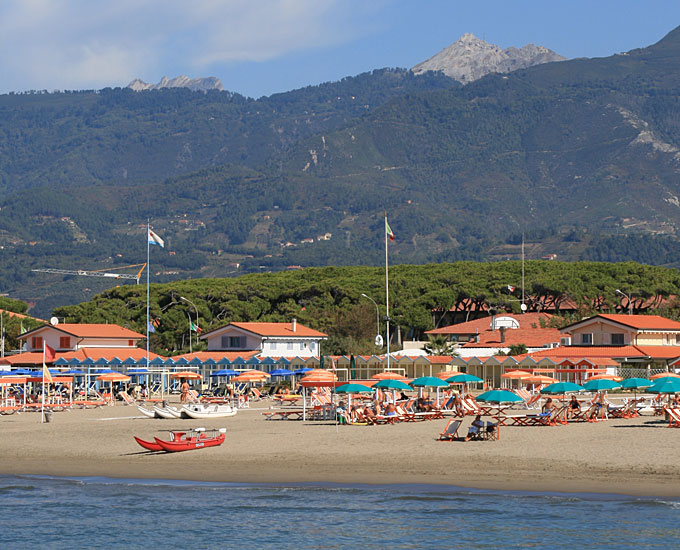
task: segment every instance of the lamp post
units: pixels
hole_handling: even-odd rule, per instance
[[[191,304],[193,306],[196,313],[196,328],[198,329],[198,312],[196,305],[190,300],[184,297],[180,296],[180,300],[184,301]],[[190,321],[190,353],[191,351],[191,319]],[[197,330],[196,329],[197,335],[197,346],[198,344],[198,330]]]
[[[631,296],[625,293],[618,289],[617,288],[614,292],[624,297],[628,300],[628,314],[632,316],[632,305]]]
[[[379,308],[377,304],[374,299],[364,293],[361,293],[361,296],[370,300],[375,305],[376,309],[376,324],[377,330],[376,335],[380,335],[380,329],[379,312]]]

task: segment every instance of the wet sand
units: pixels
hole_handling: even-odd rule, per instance
[[[122,405],[85,410],[77,409],[53,414],[52,422],[40,424],[40,413],[24,413],[0,417],[0,473],[64,476],[105,476],[119,478],[149,478],[231,482],[294,483],[422,483],[504,490],[615,493],[637,495],[680,497],[680,429],[670,429],[661,417],[646,416],[593,423],[571,423],[565,426],[501,427],[500,441],[440,442],[435,440],[448,421],[440,420],[377,426],[337,426],[332,422],[266,421],[261,413],[270,407],[266,400],[241,411],[234,417],[209,421],[149,419],[141,416],[136,408]],[[161,430],[198,427],[227,427],[227,441],[220,447],[174,454],[145,452],[133,439],[133,434],[146,439],[163,436]],[[472,418],[467,417],[458,433],[464,436]]]

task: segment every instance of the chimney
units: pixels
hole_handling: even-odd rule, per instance
[[[293,318],[292,321],[292,332],[296,332],[297,325],[297,321],[296,318]]]
[[[500,342],[503,343],[505,342],[505,337],[506,327],[502,326],[500,328],[499,326],[500,334]]]

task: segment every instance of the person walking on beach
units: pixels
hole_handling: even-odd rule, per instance
[[[180,399],[183,403],[187,401],[188,400],[188,396],[190,389],[190,387],[186,379],[183,378],[181,381],[180,394]]]

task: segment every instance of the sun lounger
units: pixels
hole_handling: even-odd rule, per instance
[[[282,410],[280,411],[268,411],[262,413],[267,420],[302,420],[303,416],[303,410]]]
[[[454,441],[455,439],[459,439],[458,430],[460,426],[462,421],[455,419],[450,419],[446,425],[443,431],[439,434],[438,441]]]
[[[126,405],[135,406],[137,405],[137,403],[126,391],[122,391],[118,394],[122,399],[123,401]]]
[[[669,421],[669,427],[680,428],[680,409],[676,408],[670,408],[666,407],[665,412]]]
[[[479,406],[475,400],[471,397],[466,397],[462,402],[463,409],[466,415],[472,415],[477,416],[475,415],[481,414],[481,410]]]

